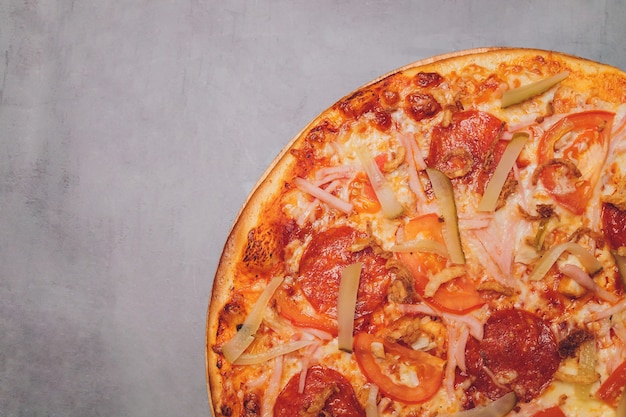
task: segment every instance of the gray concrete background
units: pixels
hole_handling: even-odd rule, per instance
[[[216,265],[230,226],[252,186],[282,147],[319,112],[362,84],[397,67],[436,54],[483,46],[519,46],[553,49],[626,68],[626,5],[624,0],[412,1],[347,1],[83,0],[4,0],[0,6],[0,416],[210,416],[205,386],[204,351],[205,315]]]

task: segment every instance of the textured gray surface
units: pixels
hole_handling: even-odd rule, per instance
[[[397,67],[436,54],[475,47],[503,45],[554,49],[626,68],[626,5],[623,0],[495,1],[281,1],[119,0],[103,1],[5,0],[0,7],[0,416],[209,416],[204,373],[204,321],[213,276],[226,235],[247,193],[280,149],[319,112],[356,87]]]

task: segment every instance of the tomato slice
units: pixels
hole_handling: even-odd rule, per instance
[[[613,407],[617,407],[621,395],[623,390],[626,385],[626,361],[619,365],[616,369],[601,385],[596,394],[597,397]]]
[[[379,387],[380,391],[390,398],[394,400],[409,404],[421,403],[429,399],[439,390],[443,379],[444,360],[425,352],[416,350],[379,338],[367,333],[362,332],[356,334],[354,340],[354,353],[360,368],[368,380]],[[389,375],[403,368],[415,373],[419,382],[416,386],[401,383],[399,375],[393,378]],[[375,342],[380,343],[384,348],[386,360],[382,360],[373,355],[371,345]],[[383,366],[388,361],[390,366]]]
[[[349,200],[353,205],[355,210],[360,213],[375,213],[381,210],[381,206],[377,198],[373,188],[365,172],[359,172],[349,184]]]
[[[289,295],[284,287],[280,287],[275,293],[274,297],[276,301],[278,309],[281,315],[289,320],[297,326],[316,329],[328,332],[334,336],[338,335],[338,327],[337,320],[330,317],[325,314],[317,312],[313,314],[307,314],[302,308],[302,303],[308,303],[302,294],[299,295],[302,299],[297,302],[293,297]]]
[[[566,416],[559,406],[554,406],[547,409],[538,412],[532,415],[534,416],[531,417],[566,417]]]
[[[424,299],[435,308],[454,313],[465,313],[481,305],[485,302],[469,277],[464,276],[452,280],[444,284],[435,292],[434,297]],[[441,271],[446,267],[447,260],[439,254],[423,252],[412,252],[410,253],[399,253],[398,257],[402,260],[414,277],[416,290],[422,297],[431,275]],[[443,244],[442,225],[437,214],[431,213],[413,219],[404,227],[404,239],[407,241],[415,239],[432,239]]]
[[[546,189],[557,203],[576,214],[583,214],[599,178],[602,163],[606,157],[614,113],[603,111],[587,111],[567,116],[560,120],[545,132],[538,146],[539,163],[541,168],[539,178]],[[567,163],[571,163],[578,168],[579,172],[575,173]],[[545,165],[557,159],[566,163],[551,164]]]

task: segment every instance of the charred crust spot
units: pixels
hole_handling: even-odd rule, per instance
[[[245,313],[244,302],[240,295],[235,294],[233,298],[224,305],[219,315],[218,322],[218,326],[216,334],[217,346],[213,348],[214,352],[221,353],[220,343],[231,334],[233,323],[241,323],[244,321],[246,312]]]
[[[276,229],[270,225],[263,224],[250,230],[247,237],[247,244],[244,252],[243,261],[247,268],[252,271],[268,272],[274,268],[281,260],[282,240],[280,234]]]

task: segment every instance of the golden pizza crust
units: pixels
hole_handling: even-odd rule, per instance
[[[223,383],[218,368],[219,355],[214,352],[213,348],[219,323],[219,313],[230,297],[233,284],[235,267],[242,259],[249,231],[256,225],[260,213],[264,210],[264,206],[280,193],[286,181],[285,176],[291,173],[295,160],[289,151],[299,146],[308,132],[334,111],[334,104],[314,119],[287,144],[261,177],[246,200],[237,216],[223,250],[215,277],[207,315],[206,334],[206,358],[207,388],[212,409],[214,405],[221,403]],[[619,69],[577,57],[555,52],[533,49],[507,48],[479,48],[440,55],[415,62],[395,70],[376,79],[345,96],[350,98],[355,92],[368,88],[396,73],[403,72],[410,77],[420,71],[446,74],[472,64],[496,71],[501,62],[508,64],[517,63],[525,67],[543,67],[547,65],[560,69],[567,67],[571,73],[569,78],[562,84],[584,89],[594,89],[595,95],[607,102],[626,103],[626,75]]]

